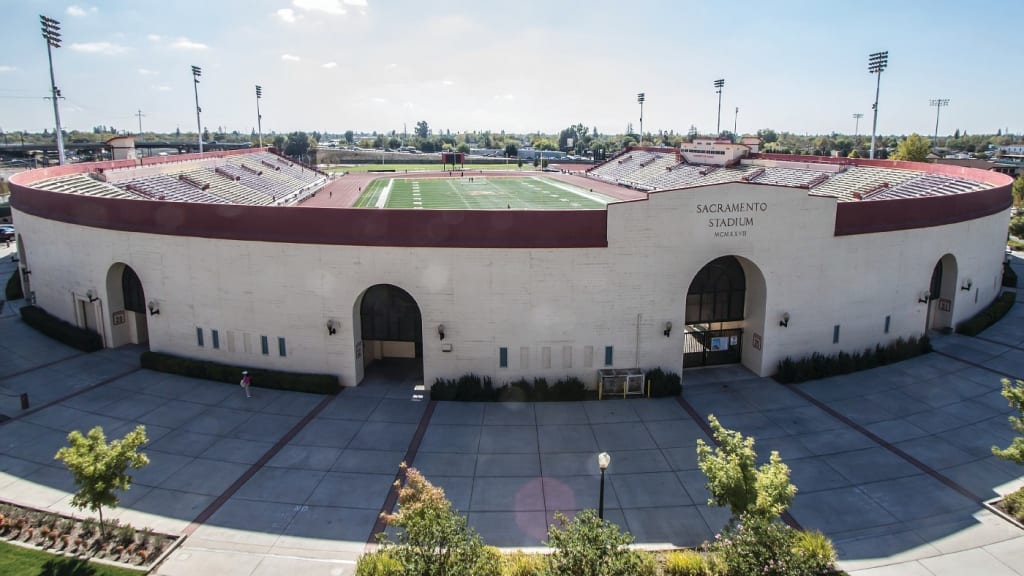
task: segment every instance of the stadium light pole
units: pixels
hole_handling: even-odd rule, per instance
[[[949,102],[949,99],[930,99],[930,106],[936,107],[936,120],[935,131],[934,146],[937,147],[938,145],[938,136],[939,120],[940,112],[942,107],[948,106]]]
[[[851,116],[855,119],[855,138],[857,138],[859,134],[859,121],[864,115],[861,113],[855,113]]]
[[[738,116],[739,108],[737,107],[735,108],[734,123],[734,129],[733,133],[734,137],[738,137],[737,127],[738,121]]]
[[[878,111],[878,101],[879,97],[881,72],[887,67],[888,55],[887,51],[873,53],[869,57],[869,66],[868,71],[872,74],[877,74],[876,91],[876,95],[875,100],[872,106],[874,113],[870,154],[871,159],[875,159],[875,151]]]
[[[198,95],[198,85],[200,81],[199,78],[201,75],[201,68],[192,64],[191,68],[194,79],[194,86],[196,107],[197,121],[198,147],[200,155],[203,153],[203,144],[201,122],[200,116],[201,112],[201,107],[199,106]]]
[[[42,34],[47,43],[47,49],[51,82],[51,97],[53,101],[56,131],[56,139],[59,165],[66,164],[65,153],[59,108],[60,91],[56,85],[53,67],[52,54],[52,48],[59,48],[61,40],[59,21],[40,15],[40,19]]]
[[[256,94],[257,120],[258,120],[259,147],[263,148],[262,132],[261,125],[261,116],[259,104],[262,94],[262,88],[259,84],[255,86]]]
[[[720,134],[720,128],[721,106],[721,100],[722,90],[724,86],[724,79],[719,79],[714,81],[714,86],[718,95],[718,118],[716,126],[716,139]]]
[[[637,101],[640,105],[640,145],[642,148],[643,142],[643,104],[645,100],[645,93],[637,93]]]

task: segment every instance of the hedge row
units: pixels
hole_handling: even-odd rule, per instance
[[[242,369],[248,370],[254,387],[323,394],[337,394],[340,390],[340,383],[337,376],[328,374],[313,374],[286,372],[244,367],[188,358],[157,352],[148,351],[141,354],[140,363],[142,368],[196,378],[228,383],[237,385],[241,378]]]
[[[1006,287],[1015,288],[1018,286],[1018,276],[1009,263],[1004,263],[1003,270],[1002,286]]]
[[[7,282],[5,288],[5,296],[6,300],[11,301],[24,298],[23,288],[20,275],[19,270],[15,269],[12,273]]]
[[[930,340],[926,334],[919,338],[913,337],[907,340],[900,338],[884,347],[880,344],[873,348],[851,354],[846,352],[828,356],[816,352],[810,356],[797,360],[788,357],[780,362],[774,379],[781,383],[796,383],[865,370],[905,360],[931,351]]]
[[[88,329],[80,328],[50,314],[38,306],[29,305],[21,307],[20,311],[23,321],[30,326],[49,337],[74,348],[87,352],[92,352],[103,349],[103,340],[99,333]]]
[[[1016,296],[1016,292],[1003,292],[993,303],[973,317],[958,324],[956,331],[961,334],[971,336],[975,336],[995,323],[1003,317],[1012,307],[1015,301]]]
[[[496,388],[490,377],[468,374],[455,379],[438,378],[431,389],[431,400],[482,402],[518,402],[576,401],[596,399],[596,391],[587,389],[585,384],[576,377],[568,377],[549,384],[546,378],[520,379]],[[678,374],[662,371],[659,367],[645,373],[645,377],[650,384],[651,397],[678,396],[682,391],[681,380]]]

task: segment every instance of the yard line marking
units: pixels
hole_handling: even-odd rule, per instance
[[[394,179],[389,179],[387,184],[381,193],[377,200],[375,208],[384,208],[386,205],[389,198],[393,183],[394,183]]]

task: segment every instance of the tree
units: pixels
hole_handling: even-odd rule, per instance
[[[353,143],[354,139],[354,134],[352,130],[347,130],[344,134],[344,138],[347,143],[351,145]]]
[[[1009,416],[1010,427],[1018,434],[1007,448],[1003,449],[993,446],[992,453],[1001,458],[1019,464],[1024,464],[1024,380],[1017,380],[1013,383],[1008,379],[1002,379],[1002,395],[1020,416]]]
[[[145,454],[137,452],[139,448],[148,442],[144,426],[140,425],[123,438],[107,443],[101,426],[95,426],[84,436],[77,430],[68,433],[69,446],[59,449],[54,458],[63,462],[71,472],[78,489],[71,502],[74,507],[81,509],[90,508],[98,513],[102,532],[106,535],[102,511],[103,506],[112,508],[118,505],[119,499],[115,491],[127,491],[133,480],[127,468],[139,469],[148,464],[149,460]]]
[[[418,137],[423,138],[428,138],[430,134],[429,124],[424,120],[417,123],[415,129],[415,133]]]
[[[619,528],[610,522],[600,519],[592,508],[579,512],[571,522],[560,512],[556,512],[554,518],[558,525],[549,526],[547,545],[554,550],[549,559],[549,574],[556,574],[598,576],[632,576],[644,573],[642,552],[629,549],[634,539],[629,533],[621,533]]]
[[[384,533],[376,535],[386,554],[397,560],[404,569],[402,575],[490,576],[499,572],[493,554],[488,554],[482,538],[467,524],[466,518],[453,510],[443,491],[433,485],[418,471],[402,463],[401,467],[405,474],[405,480],[398,493],[398,512],[382,516],[388,525],[397,529],[391,537]]]
[[[291,157],[300,157],[305,155],[309,148],[310,144],[308,135],[304,132],[292,132],[287,136],[287,140],[284,146],[284,154]]]
[[[896,150],[890,158],[896,160],[919,162],[924,162],[930,151],[930,144],[927,138],[924,138],[917,134],[913,133],[901,142],[898,145]]]
[[[468,154],[470,153],[470,149],[469,145],[464,142],[459,144],[456,148],[456,151],[464,154]]]
[[[275,135],[273,139],[273,146],[278,152],[282,152],[285,146],[286,140],[283,135]]]
[[[848,155],[848,158],[859,158],[861,157],[857,150],[853,148]]]
[[[788,508],[797,490],[795,486],[789,482],[790,470],[782,461],[777,451],[771,451],[769,462],[757,469],[754,437],[744,437],[739,432],[725,429],[714,415],[709,415],[708,420],[713,432],[713,438],[719,447],[713,449],[698,438],[697,445],[698,465],[707,478],[707,488],[711,495],[708,505],[729,506],[734,520],[744,515],[767,519],[774,519]]]
[[[769,129],[761,129],[757,131],[757,136],[765,143],[772,143],[778,141],[778,135],[775,130]]]
[[[513,143],[506,143],[504,151],[506,157],[510,158],[518,156],[518,150],[517,146]]]
[[[1017,177],[1014,182],[1012,189],[1012,194],[1014,199],[1019,203],[1024,203],[1024,175]]]

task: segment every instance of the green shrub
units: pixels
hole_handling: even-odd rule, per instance
[[[558,380],[550,389],[549,394],[554,401],[576,401],[585,400],[587,397],[586,387],[582,381],[575,377],[569,377]]]
[[[318,394],[336,394],[341,390],[337,376],[328,374],[313,374],[286,372],[238,366],[188,358],[157,352],[148,351],[142,353],[140,359],[141,367],[146,369],[232,384],[238,384],[242,369],[248,370],[251,377],[253,387],[294,391]]]
[[[1000,503],[1003,510],[1020,522],[1024,522],[1024,487],[1006,496]]]
[[[637,549],[630,552],[636,556],[636,576],[658,576],[659,572],[659,567],[658,556],[654,553],[645,550]]]
[[[23,288],[21,280],[21,275],[17,269],[15,269],[7,281],[5,289],[5,299],[9,301],[16,300],[24,298]]]
[[[796,540],[797,531],[779,522],[762,518],[742,517],[740,521],[728,527],[718,535],[712,545],[712,550],[720,555],[728,567],[730,576],[813,576],[821,572],[808,572],[805,565],[796,559],[793,553],[793,546]]]
[[[556,512],[555,519],[558,524],[549,527],[547,545],[554,549],[549,558],[549,574],[553,576],[634,576],[644,573],[644,559],[629,547],[634,541],[630,534],[621,532],[614,524],[598,518],[595,510],[583,510],[571,521],[560,512]]]
[[[431,388],[431,400],[448,401],[489,402],[498,401],[531,401],[535,402],[552,401],[574,401],[587,399],[592,395],[581,380],[572,376],[560,380],[549,386],[545,378],[535,378],[532,383],[525,379],[517,380],[495,389],[490,377],[468,374],[455,379],[438,378]]]
[[[994,324],[1005,316],[1014,304],[1016,296],[1015,292],[1004,292],[990,305],[971,318],[962,322],[956,326],[956,332],[970,336],[975,336]]]
[[[678,550],[669,552],[664,555],[664,572],[665,576],[709,576],[710,570],[704,555],[697,551],[693,550]]]
[[[24,322],[40,332],[71,347],[87,352],[91,352],[103,349],[103,340],[99,333],[75,326],[50,314],[40,307],[29,305],[21,308],[20,312]]]
[[[518,550],[514,552],[506,555],[502,559],[500,576],[545,576],[547,565],[547,556],[540,554],[527,554]]]
[[[1018,276],[1009,263],[1004,263],[1003,268],[1002,286],[1007,287],[1016,288],[1018,284]]]
[[[823,574],[829,572],[836,560],[836,552],[830,540],[819,531],[796,531],[792,547],[792,560],[803,574]]]
[[[681,378],[678,373],[664,371],[659,367],[645,371],[645,377],[648,383],[651,397],[660,397],[679,396],[682,392]]]
[[[369,552],[364,554],[358,559],[356,567],[356,576],[404,576],[404,569],[400,562],[391,555],[387,550],[380,549],[375,551]]]
[[[827,356],[818,352],[799,360],[788,357],[779,362],[774,379],[781,383],[796,383],[870,369],[875,367],[905,360],[931,351],[930,340],[926,334],[920,337],[900,338],[883,347],[880,343],[873,348],[865,349],[863,353],[853,353],[841,352],[835,355]]]

